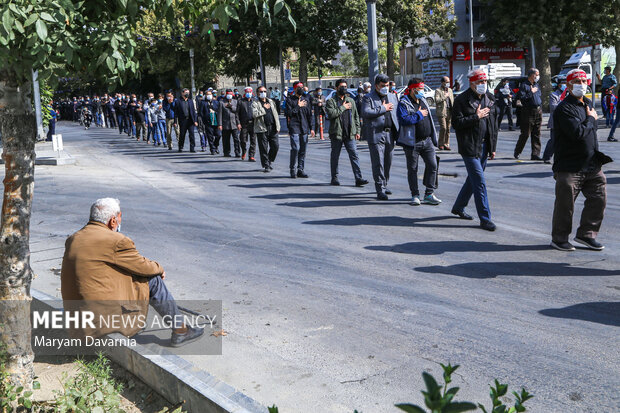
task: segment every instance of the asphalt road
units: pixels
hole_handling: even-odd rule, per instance
[[[341,187],[329,187],[329,141],[312,140],[309,146],[305,180],[288,178],[288,138],[282,134],[280,152],[272,174],[260,173],[260,164],[196,153],[178,153],[136,142],[109,129],[85,130],[65,122],[56,129],[64,136],[65,147],[77,160],[76,166],[37,166],[32,222],[32,265],[37,274],[32,287],[59,296],[59,271],[65,238],[86,223],[90,204],[99,196],[119,197],[123,210],[123,232],[132,238],[143,255],[159,261],[167,271],[167,282],[177,299],[223,299],[224,355],[189,358],[192,362],[266,405],[277,404],[283,412],[395,412],[394,402],[422,402],[422,371],[430,371],[440,378],[439,362],[461,364],[453,383],[461,388],[458,399],[488,403],[488,385],[495,378],[510,384],[512,391],[524,386],[536,397],[528,403],[532,412],[620,412],[620,164],[607,164],[608,204],[599,240],[608,247],[602,252],[579,251],[563,253],[549,249],[554,182],[549,164],[511,159],[518,132],[501,132],[497,159],[489,163],[486,173],[493,219],[499,228],[494,234],[481,230],[474,222],[455,219],[449,211],[466,174],[458,153],[441,153],[439,197],[444,201],[440,206],[410,206],[403,150],[397,149],[390,184],[394,194],[388,202],[375,201],[373,187],[356,188],[345,151],[341,156]],[[608,129],[600,130],[601,149],[620,162],[620,144],[604,142]],[[362,171],[372,181],[368,149],[360,144]],[[579,197],[575,223],[584,199]],[[472,200],[468,212],[476,215]]]

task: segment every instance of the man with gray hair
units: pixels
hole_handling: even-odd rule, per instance
[[[69,237],[66,241],[61,273],[61,293],[66,306],[75,301],[119,303],[116,307],[122,315],[127,311],[128,303],[136,317],[143,316],[145,320],[149,303],[162,317],[166,316],[172,320],[179,320],[181,316],[175,300],[164,283],[165,273],[161,265],[140,255],[131,239],[120,233],[122,217],[119,199],[103,198],[98,200],[91,206],[89,222],[81,229]],[[171,345],[177,347],[198,339],[204,333],[204,329],[177,324],[172,332]],[[116,330],[108,330],[102,333],[119,332],[130,337],[140,331],[139,324],[132,324]]]
[[[517,95],[517,99],[522,105],[519,118],[521,132],[514,151],[514,158],[518,159],[525,146],[525,145],[531,134],[531,160],[543,160],[540,156],[541,148],[541,144],[540,137],[542,121],[542,102],[541,93],[538,82],[540,78],[538,69],[532,68],[528,70],[526,81],[520,84],[519,91]]]

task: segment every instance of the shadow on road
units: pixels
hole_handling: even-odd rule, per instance
[[[562,308],[552,309],[546,309],[539,311],[540,314],[551,317],[569,319],[582,320],[611,326],[620,327],[620,302],[588,302],[574,305]]]
[[[271,199],[275,200],[290,199],[322,199],[345,198],[349,198],[354,197],[363,196],[367,197],[376,193],[374,192],[360,192],[358,193],[294,193],[274,194],[260,195],[250,196],[250,198]],[[363,199],[355,198],[360,201],[364,201]]]
[[[509,175],[503,177],[505,178],[546,178],[551,177],[553,176],[553,172],[534,172],[530,173],[526,173],[515,175]]]
[[[312,225],[326,225],[349,226],[369,225],[382,226],[405,226],[409,227],[413,226],[428,227],[463,228],[468,228],[470,227],[477,228],[477,225],[441,225],[437,224],[425,225],[417,225],[417,224],[435,221],[452,220],[457,220],[455,216],[439,216],[423,218],[408,218],[397,216],[377,216],[373,217],[351,217],[325,220],[307,221],[302,223]],[[383,201],[377,201],[378,204],[388,204]],[[400,203],[410,203],[408,201]],[[286,205],[292,205],[290,203]]]
[[[530,251],[549,250],[548,244],[542,245],[507,245],[490,242],[462,241],[428,241],[426,242],[412,242],[387,246],[366,246],[365,249],[379,251],[388,251],[392,252],[422,255],[438,255],[447,252],[501,252]]]
[[[533,262],[471,262],[446,266],[438,266],[416,267],[415,271],[427,273],[434,273],[481,279],[492,278],[499,276],[531,276],[544,277],[567,276],[585,277],[594,276],[616,276],[620,275],[620,269],[616,270],[609,270],[590,268],[574,267],[565,263]]]

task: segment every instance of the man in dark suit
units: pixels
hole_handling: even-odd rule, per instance
[[[182,97],[178,101],[178,107],[175,116],[177,117],[180,128],[179,146],[178,151],[182,153],[185,142],[185,135],[189,130],[189,136],[190,152],[195,152],[195,137],[194,133],[198,124],[198,117],[196,107],[193,99],[190,99],[189,89],[185,88],[182,93]]]
[[[290,178],[309,178],[304,170],[306,150],[309,132],[313,138],[315,134],[314,120],[312,116],[311,102],[308,96],[304,94],[304,84],[298,81],[293,84],[294,92],[290,94],[286,99],[286,115],[291,147],[290,154]]]
[[[238,119],[237,113],[238,109],[237,102],[231,89],[227,89],[225,93],[225,98],[219,102],[219,109],[218,113],[219,129],[222,134],[222,140],[224,155],[224,157],[231,157],[231,149],[230,138],[233,137],[234,145],[235,157],[239,159],[241,150],[238,131],[241,131],[241,125]]]
[[[494,159],[497,141],[498,128],[497,123],[497,107],[494,96],[487,90],[487,73],[477,68],[468,75],[470,87],[455,98],[452,116],[452,123],[457,137],[459,153],[464,161],[468,176],[455,202],[451,212],[463,219],[470,220],[474,219],[464,210],[473,194],[476,206],[481,228],[493,232],[497,226],[492,222],[484,174],[487,158]]]
[[[388,195],[392,193],[387,187],[392,160],[394,143],[398,135],[399,125],[396,110],[398,104],[397,95],[389,92],[389,78],[383,74],[375,76],[374,89],[363,97],[361,107],[361,116],[363,120],[362,129],[362,136],[368,143],[377,196],[378,200],[388,200]]]
[[[205,127],[205,132],[211,154],[212,155],[219,153],[219,146],[220,136],[218,127],[219,123],[218,115],[220,103],[215,99],[212,91],[208,89],[205,93],[205,99],[201,108],[201,114]]]

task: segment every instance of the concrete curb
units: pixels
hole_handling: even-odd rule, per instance
[[[156,355],[147,355],[143,346],[138,345],[134,348],[124,347],[111,347],[106,355],[112,360],[133,374],[171,403],[176,403],[185,399],[183,409],[190,413],[266,413],[267,409],[258,402],[204,371],[197,368],[189,362],[162,349],[162,354]],[[31,297],[42,305],[58,310],[63,308],[54,308],[44,301],[58,301],[60,300],[37,290],[31,288]],[[124,336],[115,333],[108,337],[112,338],[120,338]]]

